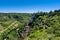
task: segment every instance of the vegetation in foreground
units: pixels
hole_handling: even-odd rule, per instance
[[[27,22],[28,24],[29,20],[32,20],[29,25],[31,28],[32,28],[27,37],[24,38],[24,40],[60,40],[60,10],[54,10],[56,11],[45,12],[41,12],[30,14],[7,14],[9,15],[5,14],[1,14],[0,21],[0,40],[18,40],[19,37],[18,36],[16,30],[19,29],[19,33],[21,36],[24,31],[26,24]],[[4,32],[4,30],[5,30],[5,31]]]

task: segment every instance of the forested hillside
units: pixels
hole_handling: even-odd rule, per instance
[[[40,12],[33,14],[34,18],[33,16],[33,22],[32,20],[31,27],[32,29],[28,36],[28,38],[27,36],[25,40],[60,40],[60,10],[54,10],[56,11],[44,12]]]
[[[53,10],[55,11],[45,12],[39,12],[31,14],[29,13],[2,13],[4,14],[0,13],[0,40],[60,40],[60,10]]]

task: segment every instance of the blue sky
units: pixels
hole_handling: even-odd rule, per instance
[[[60,0],[0,0],[0,12],[29,12],[27,13],[32,12],[45,11],[55,10],[56,9],[60,9]]]

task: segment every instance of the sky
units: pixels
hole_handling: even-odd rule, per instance
[[[59,9],[60,9],[60,0],[0,0],[0,12],[18,12],[27,13],[25,12],[30,13],[37,12],[40,11],[38,12],[42,11],[46,12],[47,10],[47,12],[52,10]]]

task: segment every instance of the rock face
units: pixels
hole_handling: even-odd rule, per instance
[[[24,40],[24,38],[26,38],[31,30],[31,27],[27,25],[26,26],[24,33],[20,36],[18,33],[19,38],[17,39],[19,40]]]
[[[19,39],[17,40],[24,40],[24,38],[26,38],[31,30],[32,29],[30,25],[29,24],[28,22],[25,27],[24,33],[21,35],[20,36],[18,32]]]
[[[30,26],[27,25],[24,32],[22,36],[23,38],[27,37],[27,36],[29,33],[31,29]]]

